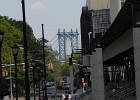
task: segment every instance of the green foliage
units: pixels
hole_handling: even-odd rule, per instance
[[[10,62],[10,58],[12,58],[11,60],[12,62],[10,63],[14,63],[14,59],[13,59],[11,47],[15,44],[16,44],[19,46],[20,46],[17,59],[19,63],[23,63],[24,61],[24,55],[23,51],[25,50],[21,49],[21,47],[23,47],[24,40],[23,37],[23,23],[22,21],[18,21],[14,19],[10,18],[10,20],[8,17],[4,16],[0,16],[0,30],[4,32],[4,39],[2,45],[2,63],[5,64],[9,64]],[[29,53],[28,54],[28,60],[30,63],[30,59],[35,59],[36,54],[30,52],[35,52],[39,51],[43,56],[42,49],[42,38],[40,38],[36,39],[33,33],[31,26],[26,23],[27,41],[27,49]],[[51,61],[56,68],[56,72],[57,80],[58,81],[62,80],[62,77],[67,76],[69,76],[69,64],[66,62],[65,64],[61,65],[57,59],[54,57],[56,56],[50,53],[46,50],[45,51],[45,56],[46,62],[45,60],[46,65]],[[18,66],[18,76],[19,90],[21,90],[25,89],[25,72],[23,66]],[[48,75],[47,77],[47,81],[54,81],[54,73],[53,73],[46,67]],[[29,69],[29,80],[31,86],[33,79],[33,73],[32,69]],[[40,74],[39,78],[38,75],[36,67],[35,70],[35,82],[36,82],[43,76]],[[12,68],[12,74],[13,80],[15,78],[15,69],[13,65]],[[79,59],[79,55],[75,55],[74,54],[73,59]],[[73,68],[77,68],[78,61],[73,62],[77,64],[73,65]],[[8,84],[4,86],[8,88],[10,86],[8,82]],[[43,64],[40,63],[41,68],[43,68]],[[49,42],[47,41],[49,40],[45,39],[45,43]],[[12,82],[15,83],[15,80]],[[6,79],[5,81],[2,82],[6,82]],[[42,57],[41,61],[43,59]]]
[[[21,33],[23,33],[17,29],[13,26],[12,26],[7,22],[9,21],[7,21],[3,18],[1,19],[0,20],[0,30],[4,32],[4,36],[2,46],[2,62],[5,63],[9,63],[9,59],[12,52],[11,48],[14,44],[18,44],[16,45],[20,44],[21,39],[22,35]],[[22,55],[19,55],[20,58]],[[12,62],[13,64],[13,61]]]
[[[25,88],[25,80],[24,82],[25,78],[25,71],[23,70],[23,66],[17,66],[18,70],[18,79],[19,87],[18,85],[19,89],[20,90],[21,90]]]
[[[54,77],[53,73],[48,72],[47,81],[50,82],[54,82]]]
[[[68,63],[64,63],[64,65],[61,65],[62,72],[61,70],[62,77],[63,76],[70,76],[69,70],[70,72],[69,68],[70,70],[69,65]]]
[[[14,63],[14,60],[12,55],[12,51],[11,47],[15,44],[19,46],[20,46],[17,59],[18,63],[23,63],[24,61],[24,57],[23,40],[23,23],[22,21],[18,21],[14,19],[10,18],[10,19],[6,16],[0,16],[0,31],[4,32],[4,36],[2,46],[2,57],[1,57],[3,65],[4,64],[10,64],[10,60],[11,58],[11,63]],[[40,42],[42,41],[38,41],[35,37],[33,33],[33,31],[31,27],[26,22],[27,42],[27,49],[29,53],[28,54],[28,60],[30,63],[30,58],[35,59],[35,54],[30,52],[35,52],[40,51],[41,55],[42,53],[42,44]],[[18,78],[19,88],[20,90],[25,89],[25,71],[23,70],[23,66],[17,66],[18,68]],[[29,80],[30,84],[32,83],[33,79],[33,71],[29,70]],[[12,66],[12,75],[13,79],[16,79],[15,78],[15,70],[14,66]],[[45,56],[49,55],[51,58],[51,54],[49,54],[46,50],[45,52]],[[38,80],[37,73],[37,71],[35,71],[35,75],[36,79],[34,80]],[[53,75],[50,74],[47,78],[51,80]],[[8,84],[3,86],[5,87],[9,88],[10,85]],[[45,38],[45,42],[48,42],[47,38],[46,40]],[[7,82],[7,81],[3,79],[4,81],[2,82]],[[15,80],[12,81],[15,83]],[[9,70],[9,69],[10,68],[6,69]],[[47,56],[46,59],[47,61]]]

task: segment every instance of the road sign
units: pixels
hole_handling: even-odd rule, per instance
[[[40,81],[40,85],[43,87],[45,87],[46,83],[45,77],[44,79],[43,77]]]

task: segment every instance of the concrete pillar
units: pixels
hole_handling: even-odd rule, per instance
[[[135,73],[135,77],[136,91],[136,100],[140,100],[140,77],[139,79],[140,73],[140,28],[133,28],[133,39],[134,53],[134,61]]]
[[[70,87],[71,95],[73,92],[73,68],[71,64],[70,66]]]
[[[96,48],[96,52],[93,52],[93,56],[92,54],[90,58],[91,69],[91,73],[92,87],[92,99],[97,100],[104,100],[105,96],[104,95],[104,85],[103,70],[103,61],[102,52],[102,48]]]

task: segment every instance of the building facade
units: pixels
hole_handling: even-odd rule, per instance
[[[93,26],[93,34],[97,33],[101,33],[103,35],[107,30],[109,28],[111,24],[110,19],[110,9],[101,9],[99,10],[93,10],[92,12]]]
[[[126,0],[87,0],[86,2],[86,6],[88,6],[88,9],[91,10],[97,10],[106,9],[110,9],[110,14],[111,24],[113,22],[117,15],[123,5],[125,1]]]
[[[110,2],[110,0],[87,0],[86,2],[86,6],[88,6],[89,10],[93,10],[91,9],[96,10],[97,10],[105,8],[109,8]]]

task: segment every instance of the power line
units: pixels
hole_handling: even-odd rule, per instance
[[[55,43],[56,43],[58,39],[52,44],[53,46],[54,44]]]
[[[53,50],[56,50],[59,46],[57,44],[57,47]],[[66,43],[70,40],[68,39],[67,39]],[[57,38],[57,40],[58,40],[58,39]]]
[[[57,47],[53,50],[56,50],[58,48],[58,44]]]
[[[52,40],[48,42],[50,42],[55,38],[57,34],[51,39]]]

